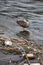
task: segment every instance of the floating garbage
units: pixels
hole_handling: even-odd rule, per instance
[[[30,63],[30,65],[39,65],[41,64],[37,62],[35,63]]]
[[[4,42],[5,46],[12,46],[12,42],[9,40],[5,40],[5,44]]]
[[[32,43],[32,45],[29,43],[29,41],[27,42],[27,40],[23,39],[10,38],[10,37],[0,36],[0,50],[2,51],[0,53],[3,53],[4,50],[4,54],[5,52],[10,53],[11,55],[14,55],[13,58],[10,59],[10,61],[9,61],[10,63],[16,63],[18,65],[19,62],[21,63],[22,61],[26,59],[26,63],[24,62],[23,65],[29,65],[30,64],[30,65],[40,65],[40,64],[43,65],[43,45],[42,45],[42,49],[40,49],[40,47],[38,45]],[[27,61],[33,60],[32,61],[35,60],[35,62],[31,62],[29,63]],[[36,60],[35,59],[38,59],[39,60],[39,62],[36,62]],[[19,55],[19,56],[15,56],[15,55]],[[9,54],[8,55],[10,56]],[[5,55],[6,58],[6,55]],[[23,44],[23,43],[25,43]],[[4,45],[3,44],[4,44]],[[7,57],[8,57],[8,56]],[[11,56],[12,57],[12,56]],[[40,63],[39,63],[40,62]],[[22,64],[21,65],[22,65]]]
[[[40,63],[36,62],[34,63],[30,63],[30,65],[36,65],[40,65]],[[25,65],[29,65],[28,63],[24,63],[26,64],[22,64]]]
[[[25,56],[25,52],[23,48],[20,48],[20,52],[22,53],[22,56]]]
[[[28,65],[26,62],[24,65]]]
[[[30,61],[30,65],[40,65],[39,61],[36,59]]]
[[[35,57],[35,55],[31,53],[32,54],[28,53],[27,56],[29,59],[34,59]]]

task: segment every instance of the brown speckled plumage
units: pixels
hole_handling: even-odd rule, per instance
[[[29,21],[28,24],[26,20],[19,20],[18,22],[17,20],[17,25],[18,23],[21,27],[26,28],[29,26]]]

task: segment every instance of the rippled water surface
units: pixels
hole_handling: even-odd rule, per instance
[[[43,44],[43,2],[40,1],[35,1],[35,0],[0,0],[0,35],[3,35],[3,34],[7,36],[16,37],[18,38],[18,37],[22,37],[26,39],[32,39],[32,40],[35,40],[37,43],[40,43]],[[29,34],[26,35],[24,35],[23,28],[18,25],[18,26],[16,22],[18,18],[25,18],[28,19],[29,22],[30,22],[30,24],[29,27],[26,29],[29,30]],[[3,33],[2,33],[3,32]],[[1,33],[2,33],[2,34]]]

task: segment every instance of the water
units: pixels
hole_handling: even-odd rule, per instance
[[[43,44],[43,2],[42,1],[30,0],[0,0],[0,32],[4,32],[3,33],[4,35],[12,37],[18,37],[16,38],[21,37],[22,37],[26,39],[30,39],[34,40],[38,43]],[[18,34],[24,29],[18,25],[17,24],[16,22],[19,17],[23,18],[27,18],[30,23],[29,27],[27,28],[30,32],[30,34],[27,34],[27,36],[22,35],[22,32],[20,35],[16,35]],[[1,34],[2,33],[0,33],[0,34]]]
[[[16,38],[20,38],[21,37],[25,38],[25,39],[35,40],[35,42],[39,44],[40,43],[40,44],[43,44],[43,1],[40,1],[40,0],[37,1],[37,0],[0,0],[0,35],[5,35],[10,37],[16,37]],[[23,28],[18,25],[17,25],[16,21],[17,21],[18,18],[25,18],[28,19],[29,22],[30,22],[30,24],[29,27],[26,29],[29,30],[29,33],[28,32],[25,32],[23,31]],[[2,53],[2,52],[0,52],[0,58],[5,57],[7,56]],[[2,65],[2,60],[0,60],[1,65]],[[6,63],[3,61],[4,63],[3,64],[6,65],[7,62]],[[13,64],[10,64],[10,65],[13,65]],[[10,56],[9,56],[10,57]],[[4,63],[5,63],[5,64]]]

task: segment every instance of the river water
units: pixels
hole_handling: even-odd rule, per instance
[[[7,36],[12,37],[16,37],[17,38],[22,37],[26,39],[35,40],[35,42],[39,44],[39,43],[42,44],[43,44],[43,1],[39,1],[39,0],[38,1],[34,0],[0,0],[0,35],[3,35],[3,34]],[[17,24],[16,22],[18,18],[23,18],[28,19],[28,20],[30,24],[28,28],[27,29],[29,30],[29,34],[27,34],[23,35],[24,32],[22,30],[24,29],[18,25]],[[21,33],[21,31],[22,31],[22,32]],[[1,33],[2,33],[2,34],[1,34]]]

